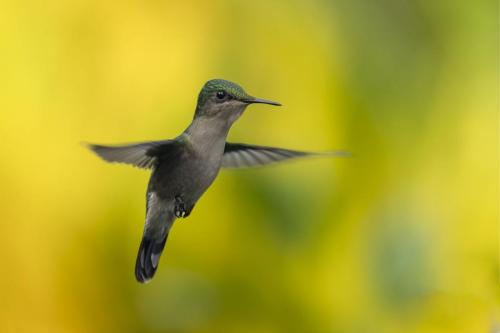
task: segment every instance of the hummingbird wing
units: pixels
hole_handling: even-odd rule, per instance
[[[155,165],[158,155],[163,151],[168,150],[169,146],[171,146],[174,140],[165,140],[161,141],[155,141],[139,143],[124,145],[110,146],[94,144],[88,144],[88,148],[91,150],[107,162],[116,163],[123,163],[130,164],[136,167],[150,169]]]
[[[319,152],[311,152],[292,150],[280,148],[261,146],[236,143],[226,143],[224,153],[222,159],[222,167],[229,168],[243,168],[261,166],[299,157],[312,156],[346,156],[350,154],[342,151],[334,151],[321,153]]]

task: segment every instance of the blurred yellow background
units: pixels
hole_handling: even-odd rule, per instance
[[[341,0],[333,1],[191,1],[57,1],[3,0],[0,4],[0,82],[1,216],[0,332],[455,332],[500,332],[498,236],[498,5],[496,1]],[[132,271],[142,232],[148,172],[121,165],[107,165],[81,146],[79,142],[119,143],[175,137],[190,123],[198,91],[206,80],[220,77],[240,83],[250,94],[283,102],[284,107],[251,106],[229,134],[232,141],[314,150],[345,149],[354,153],[354,158],[303,160],[268,168],[222,172],[189,218],[174,225],[156,278],[148,285],[137,284]]]

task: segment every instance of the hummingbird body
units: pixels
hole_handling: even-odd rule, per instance
[[[254,103],[262,103],[274,105],[280,105],[279,103],[249,96],[239,85],[223,80],[210,80],[205,84],[200,93],[193,121],[181,135],[172,140],[156,141],[120,146],[89,145],[90,149],[108,162],[118,162],[131,164],[138,167],[152,169],[152,174],[148,185],[146,197],[146,218],[143,236],[136,261],[135,275],[137,280],[144,284],[154,276],[171,227],[176,219],[188,217],[195,204],[215,179],[221,167],[236,168],[259,166],[291,158],[310,155],[315,153],[252,145],[227,143],[226,139],[231,126],[243,113],[248,105]],[[340,151],[332,154],[342,154]]]

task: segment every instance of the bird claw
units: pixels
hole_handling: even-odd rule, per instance
[[[175,202],[174,213],[177,218],[184,218],[188,217],[191,211],[191,209],[188,209],[181,196],[176,196],[175,198]]]
[[[187,217],[186,212],[180,208],[176,208],[175,212],[174,212],[176,217],[179,218],[183,218]]]

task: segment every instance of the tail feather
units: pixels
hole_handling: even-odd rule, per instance
[[[165,246],[168,235],[168,232],[164,238],[160,241],[153,239],[144,236],[141,242],[138,253],[137,260],[136,258],[135,274],[137,281],[141,283],[145,283],[152,279],[155,273],[158,266],[159,260]]]

